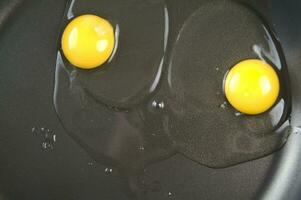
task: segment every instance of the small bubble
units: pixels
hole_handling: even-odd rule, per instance
[[[217,70],[215,71],[219,71],[219,67],[214,68]]]
[[[261,49],[258,45],[254,45],[253,44],[252,49],[255,53],[259,53],[261,50]]]
[[[42,142],[42,148],[45,150],[52,150],[53,149],[53,145],[50,143],[46,142]]]
[[[34,132],[36,136],[40,138],[41,144],[42,149],[45,150],[52,150],[54,147],[54,145],[57,140],[56,134],[51,130],[47,128],[43,127],[40,128],[34,127],[32,129],[33,134]]]
[[[144,146],[140,146],[139,149],[140,151],[144,151],[145,150]]]
[[[244,115],[243,114],[239,112],[236,112],[235,115],[237,117]]]
[[[114,169],[108,168],[107,169],[106,167],[105,172],[107,175],[112,174],[113,170]]]
[[[42,147],[43,149],[47,149],[47,143],[46,142],[42,142]]]
[[[34,133],[36,129],[34,126],[32,129],[32,133]]]
[[[162,102],[153,101],[152,104],[153,107],[157,109],[164,109],[165,105],[164,102],[160,101]]]
[[[224,102],[224,103],[220,105],[220,108],[225,109],[226,109],[227,103],[228,102]]]
[[[53,137],[53,141],[56,142],[56,135],[54,133]]]
[[[170,192],[168,192],[168,197],[171,198],[173,194]]]
[[[92,162],[88,162],[89,167],[90,166],[93,166],[95,164]]]

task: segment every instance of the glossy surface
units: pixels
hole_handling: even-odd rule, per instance
[[[285,62],[281,57],[281,49],[276,47],[277,42],[268,28],[257,14],[246,6],[230,1],[209,2],[183,17],[175,18],[176,10],[170,8],[163,0],[156,1],[130,0],[122,3],[118,0],[108,2],[98,1],[89,2],[79,0],[69,3],[62,22],[68,23],[72,17],[84,11],[91,13],[96,12],[105,13],[109,20],[114,22],[120,31],[118,35],[118,46],[111,60],[100,69],[89,71],[78,70],[63,59],[61,50],[57,53],[54,96],[54,103],[56,111],[67,132],[94,157],[97,161],[117,168],[130,177],[142,171],[147,166],[178,153],[183,154],[192,160],[207,166],[217,168],[225,167],[260,157],[273,152],[282,146],[290,132],[290,125],[288,120],[290,100]],[[277,67],[282,84],[278,102],[273,109],[263,115],[250,117],[239,113],[227,104],[223,91],[222,84],[225,73],[238,61],[250,57],[254,57],[271,62]],[[243,17],[245,24],[238,23]],[[172,20],[183,23],[175,25]],[[135,30],[138,23],[141,28]],[[248,28],[253,31],[244,32]],[[226,30],[236,30],[231,32]]]
[[[84,15],[77,17],[70,22],[65,29],[62,36],[61,44],[64,54],[70,63],[77,67],[85,69],[89,69],[93,68],[98,67],[107,61],[113,52],[115,41],[113,28],[110,23],[106,20],[95,15]]]
[[[271,108],[274,104],[278,97],[280,88],[278,75],[272,67],[268,64],[263,61],[254,59],[241,61],[237,64],[226,74],[224,88],[224,92],[228,100],[232,106],[240,112],[247,114],[253,115],[260,114],[266,111]]]
[[[274,152],[284,144],[290,131],[289,117],[290,113],[290,88],[285,60],[282,56],[282,51],[269,28],[257,14],[247,6],[230,1],[216,1],[205,4],[190,15],[182,26],[172,51],[171,61],[168,66],[167,91],[171,93],[165,104],[169,109],[169,134],[178,146],[177,150],[196,162],[212,167],[225,167]],[[224,78],[230,67],[247,58],[256,58],[271,63],[275,66],[281,84],[279,99],[271,110],[260,115],[248,115],[240,113],[229,104],[224,94],[223,85]],[[243,18],[245,23],[240,23]]]
[[[144,167],[159,160],[167,158],[175,154],[174,145],[164,131],[166,120],[162,119],[165,108],[163,101],[153,97],[158,90],[162,77],[165,61],[165,54],[169,33],[169,14],[165,2],[160,0],[155,2],[140,0],[133,0],[89,1],[79,0],[70,3],[66,9],[66,14],[63,19],[63,23],[68,23],[70,16],[76,16],[83,12],[90,12],[105,13],[109,20],[113,22],[116,29],[118,43],[116,50],[109,62],[105,63],[102,68],[98,68],[94,70],[79,70],[66,62],[61,51],[57,52],[54,95],[54,103],[56,111],[67,132],[73,137],[78,138],[78,143],[87,147],[88,152],[99,162],[120,169],[127,177],[142,171]]]
[[[10,200],[27,199],[34,200],[45,199],[49,200],[58,199],[137,199],[127,194],[127,182],[117,172],[116,167],[109,176],[106,172],[107,166],[92,160],[86,152],[87,146],[78,146],[66,133],[56,118],[52,104],[52,99],[54,71],[53,65],[57,55],[57,42],[60,38],[57,30],[63,30],[60,24],[65,1],[37,0],[28,1],[8,19],[1,17],[5,28],[1,30],[1,81],[1,85],[6,85],[0,91],[1,127],[1,158],[0,183],[1,198]],[[273,170],[278,166],[270,168],[270,164],[274,161],[269,157],[224,169],[215,170],[204,167],[180,155],[174,157],[147,167],[141,179],[140,186],[145,193],[139,199],[156,199],[160,200],[173,199],[255,199],[259,191],[265,192],[264,187],[273,175]],[[293,84],[294,106],[292,120],[295,126],[300,126],[298,119],[300,115],[299,96],[300,87],[299,65],[300,43],[296,42],[300,40],[300,20],[290,20],[300,18],[300,6],[299,1],[258,1],[259,9],[270,18],[269,22],[274,27],[284,49]],[[189,1],[173,0],[168,3],[171,18],[172,32],[181,26],[183,19],[199,7],[202,1],[194,0]],[[278,192],[276,198],[299,199],[300,195],[300,183],[297,178],[299,169],[294,170],[295,176],[291,180],[285,172],[292,172],[292,167],[283,169],[285,181],[279,180],[283,184],[289,182],[291,186],[279,189],[278,184],[275,188]],[[54,150],[46,152],[41,148],[39,137],[30,132],[33,126],[47,126],[56,132],[58,138]],[[301,156],[296,152],[289,152],[282,157],[293,160],[288,163],[299,162],[294,159]],[[294,135],[289,145],[298,145],[299,134]],[[0,9],[10,5],[10,1],[4,0],[0,3]],[[162,105],[160,98],[155,105]],[[168,103],[164,100],[164,108],[168,107]],[[20,52],[17,60],[15,52]],[[39,23],[35,22],[39,15]],[[177,37],[172,33],[171,38]],[[275,164],[280,160],[274,159]],[[17,93],[20,98],[15,98]],[[287,192],[283,190],[289,188]]]
[[[115,32],[115,47],[109,60],[100,67],[93,70],[82,70],[75,68],[68,62],[64,58],[63,54],[60,50],[67,71],[70,72],[71,85],[84,88],[86,94],[88,94],[96,100],[108,106],[124,110],[132,108],[149,98],[158,86],[161,78],[167,43],[169,32],[169,15],[163,0],[154,1],[132,0],[123,1],[119,0],[101,1],[94,0],[90,1],[77,0],[75,1],[68,1],[66,8],[64,17],[61,19],[63,26],[58,32],[64,30],[64,24],[70,23],[74,16],[79,16],[83,13],[93,13],[99,16],[104,16],[113,25]]]

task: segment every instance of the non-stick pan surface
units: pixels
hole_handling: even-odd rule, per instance
[[[0,200],[47,200],[66,199],[79,200],[86,199],[127,200],[136,198],[128,189],[127,182],[105,166],[96,162],[71,138],[66,134],[58,119],[53,106],[54,69],[57,53],[58,37],[66,1],[40,0],[1,0],[0,5]],[[301,198],[300,190],[301,186],[301,132],[296,127],[288,142],[282,150],[270,156],[224,169],[211,169],[195,163],[180,155],[176,155],[164,161],[157,163],[146,168],[141,183],[145,189],[143,199],[159,200],[164,199],[192,200],[197,199],[274,199],[296,200]],[[301,74],[301,2],[297,0],[271,0],[248,2],[262,14],[273,28],[278,36],[286,58],[290,75],[293,99],[292,112],[292,123],[294,127],[301,126]]]

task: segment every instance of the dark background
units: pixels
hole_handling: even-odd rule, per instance
[[[109,174],[105,172],[106,167],[96,163],[66,134],[59,122],[52,103],[53,96],[54,74],[58,40],[58,32],[66,2],[62,0],[1,0],[0,5],[0,171],[0,200],[54,200],[58,199],[71,200],[92,199],[121,200],[134,199],[127,195],[126,182],[113,173]],[[275,191],[287,193],[286,199],[298,199],[299,174],[281,175],[298,168],[296,149],[290,146],[298,146],[299,134],[294,134],[284,150],[273,155],[225,169],[210,169],[199,165],[179,155],[151,166],[146,169],[143,180],[145,185],[146,191],[143,199],[157,200],[164,199],[192,200],[197,199],[237,199],[241,200],[258,198],[273,199],[266,193]],[[285,1],[279,0],[261,1],[248,1],[260,10],[275,30],[283,47],[290,73],[293,97],[293,105],[292,122],[294,126],[299,126],[301,118],[297,115],[301,110],[299,105],[301,79],[298,74],[301,67],[301,6],[299,0],[291,0]],[[43,131],[32,131],[33,127],[38,130],[42,128],[49,129],[55,133],[57,141],[52,144],[54,148],[43,149],[41,144],[47,140]],[[282,178],[281,183],[294,185],[291,187],[283,186],[277,190],[277,180]],[[290,187],[290,192],[284,189]],[[283,197],[279,193],[278,198]]]

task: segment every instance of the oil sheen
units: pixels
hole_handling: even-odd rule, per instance
[[[179,153],[194,161],[207,166],[217,168],[225,167],[261,157],[278,150],[285,142],[290,130],[289,116],[290,112],[290,95],[288,73],[281,48],[275,36],[261,17],[253,10],[246,5],[228,0],[224,1],[194,0],[188,3],[184,0],[171,1],[157,0],[78,0],[69,2],[63,21],[62,30],[74,17],[86,14],[93,14],[107,19],[114,26],[115,42],[114,51],[110,59],[102,67],[91,70],[81,70],[71,65],[64,57],[59,46],[57,58],[54,102],[57,113],[67,132],[97,161],[103,164],[116,167],[126,174],[137,174],[148,165]],[[223,80],[229,69],[237,63],[246,59],[260,59],[270,64],[277,73],[280,81],[280,94],[275,105],[263,114],[250,116],[239,113],[229,105],[223,93]]]

